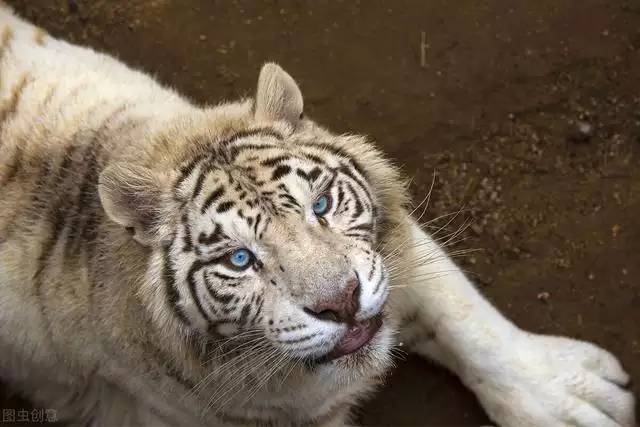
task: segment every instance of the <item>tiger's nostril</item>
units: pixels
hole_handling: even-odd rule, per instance
[[[321,320],[331,321],[335,322],[340,323],[340,315],[335,311],[328,309],[323,310],[319,312],[316,312],[311,309],[305,307],[304,310],[306,313]]]
[[[340,293],[333,295],[331,299],[319,303],[311,307],[305,307],[304,312],[321,320],[337,322],[338,323],[349,323],[353,322],[356,314],[359,309],[360,281],[356,278],[348,281]]]
[[[350,280],[347,283],[346,291],[347,295],[350,300],[359,299],[360,285],[359,279],[355,278]]]

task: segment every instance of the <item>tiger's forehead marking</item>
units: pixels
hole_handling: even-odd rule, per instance
[[[193,143],[196,153],[188,154],[181,171],[181,179],[187,178],[193,170],[203,161],[212,166],[229,168],[235,166],[277,166],[280,162],[295,159],[304,159],[320,165],[328,165],[334,168],[344,164],[352,167],[360,174],[364,176],[363,169],[352,155],[341,148],[323,140],[318,135],[305,135],[293,134],[266,127],[238,131],[221,140],[208,137],[197,138]],[[180,186],[180,179],[175,185]]]
[[[259,191],[266,187],[273,187],[283,179],[293,173],[299,178],[307,181],[311,186],[323,172],[332,169],[348,174],[364,188],[370,197],[363,173],[356,160],[340,148],[321,141],[305,139],[295,135],[286,136],[276,130],[267,127],[238,132],[219,142],[213,141],[204,146],[200,140],[200,151],[186,160],[181,168],[175,187],[184,199],[198,199],[207,179],[222,179],[226,186],[235,186],[239,194]],[[218,195],[219,190],[213,193],[213,200]],[[211,182],[207,182],[207,188],[211,188]],[[191,194],[186,190],[191,188]]]

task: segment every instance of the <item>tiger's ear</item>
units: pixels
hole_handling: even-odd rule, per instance
[[[278,65],[270,62],[263,65],[259,75],[257,88],[255,116],[257,120],[276,121],[284,120],[295,126],[301,120],[303,113],[303,98],[300,90],[294,79]]]
[[[100,175],[98,189],[99,195],[103,208],[110,219],[120,225],[134,231],[134,238],[139,242],[145,245],[156,245],[164,243],[170,238],[173,224],[178,211],[177,202],[173,201],[170,191],[171,180],[169,175],[164,175],[143,167],[126,164],[115,164],[107,167]]]

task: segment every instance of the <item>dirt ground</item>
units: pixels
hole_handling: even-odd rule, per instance
[[[200,102],[214,102],[252,93],[260,65],[267,60],[279,61],[302,85],[307,114],[336,130],[369,134],[413,177],[413,191],[418,201],[426,195],[435,173],[435,184],[426,219],[463,210],[449,226],[453,230],[467,219],[471,224],[450,249],[475,249],[458,258],[489,298],[520,325],[536,332],[558,333],[595,341],[618,355],[640,385],[640,226],[640,3],[630,0],[542,0],[518,3],[507,0],[445,0],[347,1],[255,0],[216,2],[208,0],[80,0],[70,9],[66,1],[12,0],[8,2],[55,35],[101,48],[149,71]],[[453,377],[424,361],[408,357],[392,375],[386,388],[360,409],[361,422],[367,425],[476,426],[487,420],[473,397]]]

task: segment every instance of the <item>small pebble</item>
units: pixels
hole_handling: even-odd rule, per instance
[[[574,143],[586,143],[590,141],[593,136],[594,132],[594,127],[590,124],[583,121],[576,122],[575,129],[570,130],[567,136],[567,140]]]
[[[550,294],[547,292],[541,292],[537,295],[537,299],[541,301],[545,302],[550,298]]]
[[[483,232],[483,227],[479,224],[473,224],[471,227],[472,231],[477,235],[481,235]]]
[[[612,228],[612,236],[615,237],[619,232],[621,228],[618,224],[614,224]]]

